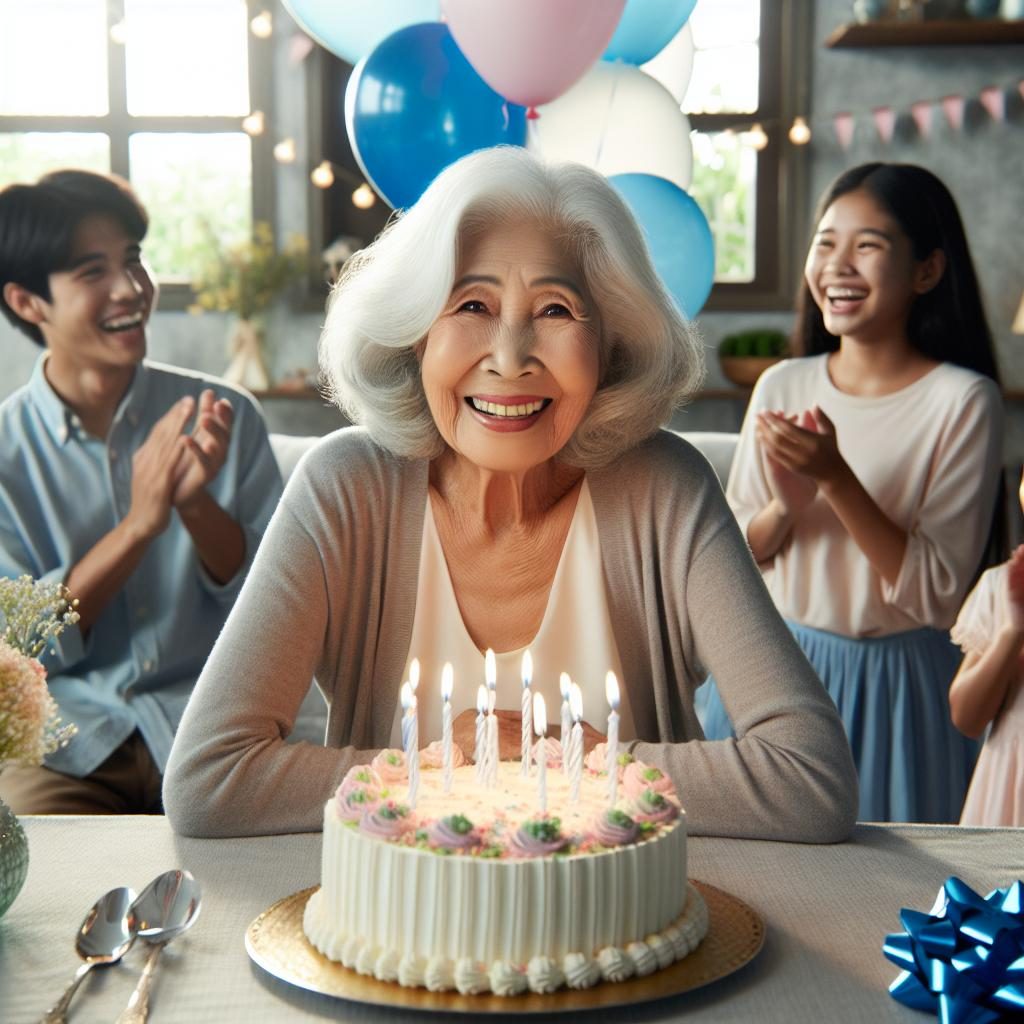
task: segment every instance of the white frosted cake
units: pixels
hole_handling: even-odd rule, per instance
[[[321,887],[308,901],[303,924],[308,938],[325,956],[361,973],[406,986],[512,996],[525,991],[551,992],[565,985],[579,989],[603,982],[617,982],[665,968],[695,948],[707,930],[707,911],[699,892],[687,882],[685,819],[668,776],[637,761],[621,766],[616,804],[610,809],[608,777],[588,769],[581,774],[578,802],[571,802],[570,782],[557,766],[546,772],[547,814],[539,814],[538,776],[523,777],[518,762],[501,762],[493,787],[478,782],[474,766],[455,768],[450,792],[444,793],[442,771],[428,767],[439,758],[429,748],[424,752],[414,811],[409,809],[405,759],[401,751],[383,751],[369,766],[353,769],[325,807]]]

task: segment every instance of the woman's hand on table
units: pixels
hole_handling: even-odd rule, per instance
[[[499,754],[501,760],[516,760],[521,757],[522,729],[521,711],[506,709],[495,709],[498,722]],[[477,712],[473,709],[466,709],[454,718],[453,725],[453,739],[470,758],[474,756],[476,743],[476,720]],[[582,724],[584,754],[588,753],[594,746],[606,740],[605,736],[584,720]],[[554,724],[549,726],[547,736],[560,739],[560,725]]]

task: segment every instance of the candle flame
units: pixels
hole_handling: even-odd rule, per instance
[[[494,690],[496,686],[496,659],[493,650],[488,648],[485,654],[485,678],[486,684],[489,689]]]
[[[619,686],[616,675],[613,671],[609,671],[606,676],[606,697],[609,704],[613,710],[617,711],[619,704],[620,693],[619,692]]]
[[[488,705],[488,692],[486,687],[481,684],[478,689],[476,705],[478,713],[482,715],[486,713]]]
[[[533,718],[534,728],[537,735],[543,738],[546,734],[547,725],[545,701],[543,696],[540,692],[533,694]]]
[[[409,681],[411,688],[414,694],[418,687],[420,676],[420,664],[418,658],[413,657],[409,667]]]
[[[583,703],[581,687],[577,684],[573,683],[570,688],[569,700],[571,713],[573,720],[577,723],[581,722],[583,711],[582,707]]]
[[[409,682],[407,681],[402,684],[400,695],[402,708],[407,711],[413,706],[414,700],[412,689]]]
[[[571,679],[568,673],[562,672],[559,677],[559,681],[560,693],[563,701],[568,700],[571,686]]]
[[[532,656],[528,648],[524,653],[522,660],[522,682],[523,688],[528,688],[531,684],[533,673],[533,663]]]
[[[453,665],[447,661],[443,667],[442,673],[441,692],[443,701],[446,702],[450,701],[453,689]]]

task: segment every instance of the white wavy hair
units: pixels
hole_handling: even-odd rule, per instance
[[[655,432],[702,382],[704,369],[703,350],[696,331],[681,315],[655,272],[640,228],[623,200],[601,175],[579,164],[546,164],[520,147],[503,146],[472,153],[444,169],[410,210],[393,220],[375,241],[349,260],[331,295],[319,345],[319,364],[331,398],[353,422],[364,425],[377,443],[404,457],[433,458],[446,448],[432,417],[423,391],[416,349],[449,300],[465,238],[495,224],[527,219],[539,223],[566,247],[599,310],[601,379],[589,410],[558,458],[581,468],[601,467]]]

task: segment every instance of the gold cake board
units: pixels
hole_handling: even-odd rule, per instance
[[[364,976],[324,957],[307,939],[302,928],[305,904],[318,887],[307,888],[275,903],[251,922],[244,938],[249,957],[264,970],[281,981],[318,993],[368,1004],[431,1011],[478,1013],[525,1013],[569,1011],[619,1006],[673,996],[705,986],[738,970],[756,956],[764,942],[765,926],[761,917],[743,901],[711,885],[690,879],[705,899],[709,916],[708,933],[697,949],[665,969],[620,983],[601,983],[589,989],[576,990],[564,988],[550,994],[525,993],[515,996],[463,995],[455,991],[433,993],[423,988],[409,988]]]

